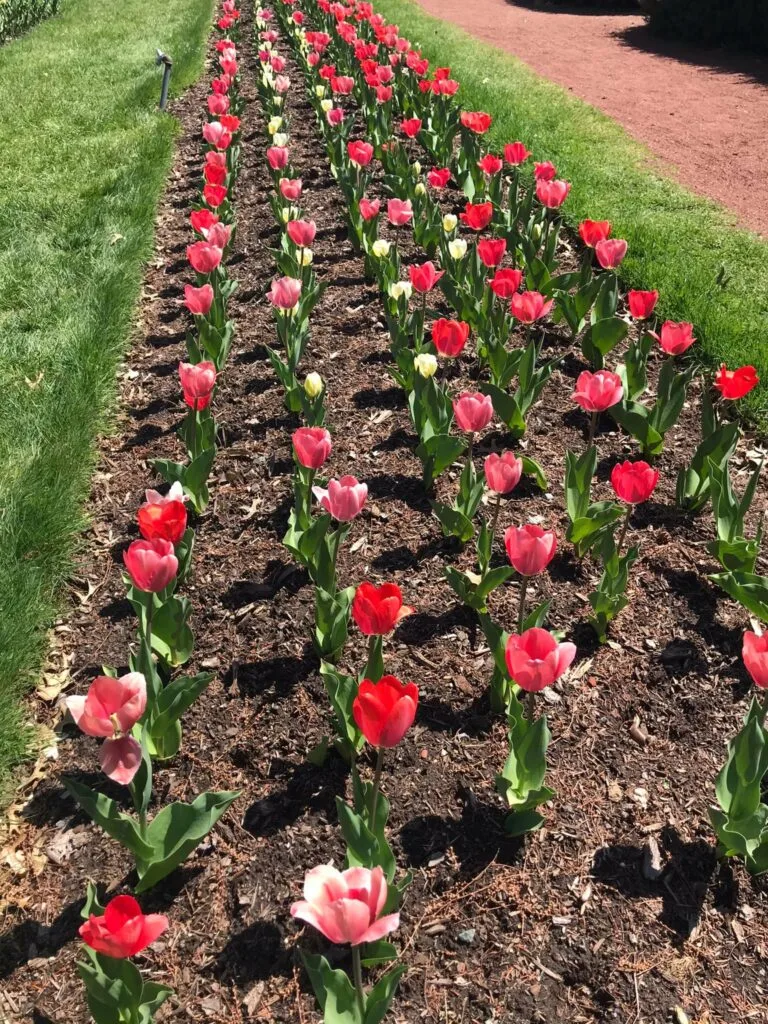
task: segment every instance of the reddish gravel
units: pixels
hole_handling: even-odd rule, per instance
[[[517,55],[538,73],[558,83],[621,123],[627,130],[673,168],[679,181],[689,188],[730,208],[747,227],[768,236],[768,179],[764,172],[768,118],[768,62],[746,57],[742,58],[656,39],[646,29],[643,17],[630,14],[605,15],[538,10],[504,0],[417,0],[431,14],[453,22],[480,39]]]

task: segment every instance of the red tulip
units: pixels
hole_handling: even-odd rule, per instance
[[[393,91],[392,86],[378,85],[375,90],[378,103],[386,103],[392,99]]]
[[[548,182],[556,179],[557,171],[555,165],[548,161],[538,162],[534,164],[534,177],[537,182],[540,181]]]
[[[459,428],[466,433],[479,433],[491,422],[494,412],[491,397],[478,392],[464,392],[453,400],[454,415]]]
[[[611,221],[595,221],[587,219],[580,223],[578,230],[580,236],[582,240],[587,247],[594,248],[598,242],[604,241],[609,237],[611,230]]]
[[[489,282],[489,286],[495,295],[499,298],[505,300],[510,300],[522,283],[522,272],[517,269],[499,269],[494,276]]]
[[[435,188],[440,189],[444,188],[448,183],[451,177],[451,172],[449,168],[433,168],[427,173],[426,178],[429,185]]]
[[[293,903],[290,910],[292,916],[312,925],[331,942],[356,947],[363,943],[376,942],[399,927],[399,912],[381,916],[387,901],[388,887],[382,868],[377,866],[373,869],[354,867],[341,872],[329,865],[321,865],[307,872],[304,884],[304,899]]]
[[[654,469],[645,461],[634,462],[626,461],[622,464],[617,463],[612,470],[610,480],[616,496],[627,504],[636,505],[648,500],[655,488],[659,478],[659,471]]]
[[[434,287],[443,275],[444,271],[436,269],[434,265],[431,261],[427,261],[419,266],[409,266],[408,271],[410,280],[413,287],[418,293],[427,293]]]
[[[221,186],[225,183],[227,176],[227,171],[226,164],[222,165],[216,162],[212,162],[206,161],[203,171],[204,177],[206,184]],[[216,153],[216,155],[225,155]],[[212,153],[215,151],[209,151]]]
[[[441,318],[434,322],[432,328],[432,341],[437,351],[441,355],[453,358],[459,355],[465,347],[470,331],[470,325],[466,322]]]
[[[481,261],[486,267],[493,268],[498,266],[501,262],[506,251],[506,240],[503,238],[495,239],[483,239],[478,241],[477,246],[477,251]]]
[[[195,232],[202,235],[204,232],[219,220],[218,216],[205,208],[193,210],[190,215],[190,222]]]
[[[481,231],[485,229],[489,224],[493,216],[493,205],[490,201],[478,204],[477,205],[467,201],[464,212],[460,214],[460,218],[463,224],[472,230]]]
[[[476,134],[483,134],[488,131],[492,122],[492,118],[490,114],[483,112],[475,112],[461,111],[460,118],[461,125]]]
[[[220,265],[223,255],[223,250],[202,239],[187,247],[186,251],[188,260],[195,271],[200,274],[206,276],[210,274]]]
[[[369,744],[378,748],[392,748],[397,746],[414,721],[418,703],[418,688],[413,682],[403,683],[395,676],[385,675],[376,684],[366,679],[360,683],[357,696],[353,702],[353,715],[355,722]]]
[[[569,194],[571,187],[570,183],[559,180],[548,181],[542,180],[538,180],[536,187],[536,196],[543,205],[550,209],[556,209],[561,206]]]
[[[685,352],[696,340],[693,334],[693,324],[686,322],[677,323],[670,321],[664,321],[658,339],[664,352],[670,355],[677,356]]]
[[[91,914],[86,922],[79,927],[79,935],[86,944],[97,952],[113,958],[124,959],[135,955],[145,949],[167,930],[169,922],[165,915],[156,914],[144,915],[138,902],[131,895],[121,895],[114,898],[107,904],[104,914],[100,916]]]
[[[357,516],[364,506],[368,490],[367,485],[358,481],[354,476],[346,475],[337,480],[333,479],[329,480],[327,490],[318,486],[313,487],[313,493],[323,509],[339,522],[349,522]]]
[[[725,399],[738,400],[750,392],[759,382],[755,367],[750,365],[743,366],[730,372],[722,363],[715,376],[714,385]]]
[[[336,127],[343,123],[344,117],[344,110],[340,107],[334,107],[326,112],[326,119],[329,125]]]
[[[511,678],[526,692],[539,692],[552,684],[563,675],[573,662],[577,652],[575,645],[568,642],[560,643],[546,630],[539,628],[532,628],[519,635],[513,634],[508,637],[505,653],[507,668]]]
[[[478,162],[478,166],[485,175],[493,176],[499,173],[503,166],[503,162],[501,158],[493,154],[487,154]]]
[[[279,182],[279,188],[282,196],[290,202],[294,202],[298,200],[302,193],[303,184],[300,178],[295,179],[281,178]]]
[[[412,205],[410,200],[401,200],[397,198],[393,198],[388,201],[387,208],[388,221],[394,226],[399,227],[404,225],[412,219],[413,215]]]
[[[761,688],[768,688],[768,634],[759,635],[751,631],[746,631],[743,636],[742,659],[755,685]]]
[[[365,167],[370,163],[373,156],[373,146],[369,143],[357,140],[353,140],[347,144],[348,155],[351,162],[360,167]]]
[[[76,724],[85,735],[104,738],[100,754],[102,768],[109,778],[122,785],[130,785],[141,763],[142,751],[140,744],[129,734],[133,727],[143,716],[146,708],[147,698],[145,677],[140,673],[129,673],[121,677],[99,676],[91,684],[86,695],[76,695],[67,698],[65,702]]]
[[[207,283],[200,287],[196,287],[189,284],[185,285],[185,298],[184,303],[190,312],[194,315],[206,316],[209,312],[213,301],[214,295],[213,289],[211,285]]]
[[[234,134],[240,129],[240,119],[236,116],[229,114],[220,116],[219,122],[232,134]]]
[[[505,145],[504,150],[504,160],[512,166],[518,166],[525,162],[531,155],[522,142],[516,142]]]
[[[632,317],[637,320],[647,319],[652,315],[658,300],[659,295],[658,291],[643,291],[633,290],[628,293],[628,300],[629,310]]]
[[[298,220],[288,222],[286,229],[287,234],[293,243],[299,248],[310,248],[314,241],[316,233],[316,225],[314,221]]]
[[[230,104],[229,98],[224,94],[214,92],[207,97],[207,104],[209,112],[213,117],[217,117],[222,114],[226,114],[229,108]]]
[[[302,466],[314,470],[321,468],[331,454],[332,448],[331,436],[327,429],[320,427],[304,427],[296,429],[292,437],[292,441],[297,460]]]
[[[504,542],[508,558],[513,567],[522,575],[530,577],[541,573],[551,561],[557,549],[557,539],[554,531],[546,530],[535,524],[527,524],[520,527],[510,527],[505,531]]]
[[[223,150],[227,149],[231,143],[232,139],[231,133],[226,129],[221,121],[212,121],[205,124],[202,130],[203,137],[208,144],[213,146],[218,149]]]
[[[204,230],[204,236],[207,242],[223,250],[228,246],[230,240],[232,229],[232,225],[225,224],[217,222]]]
[[[174,547],[171,542],[158,538],[151,540],[141,540],[131,543],[123,554],[124,563],[133,584],[137,589],[147,592],[157,593],[165,589],[176,576],[178,569],[178,561],[174,553]]]
[[[266,152],[267,160],[270,167],[273,171],[282,170],[287,167],[289,160],[289,151],[287,147],[270,146]]]
[[[300,280],[288,277],[283,277],[273,281],[268,296],[272,305],[276,308],[284,310],[293,309],[298,303],[300,298],[302,285]]]
[[[572,395],[572,399],[586,411],[590,413],[597,413],[605,411],[620,402],[623,396],[623,387],[621,379],[618,374],[605,370],[599,370],[594,373],[584,370],[578,377],[575,390]]]
[[[401,131],[409,138],[415,138],[421,129],[422,125],[421,119],[417,118],[410,118],[402,121],[401,124]]]
[[[547,300],[538,291],[527,291],[512,295],[510,310],[513,316],[522,323],[530,325],[548,314],[554,303],[553,299]]]
[[[179,366],[179,374],[185,402],[190,408],[202,411],[210,404],[217,377],[216,370],[214,363],[209,361],[203,361],[196,364],[192,364],[181,362]]]
[[[381,635],[391,632],[403,618],[413,613],[414,609],[404,605],[400,587],[393,583],[386,583],[378,587],[367,581],[358,586],[352,605],[352,616],[360,631],[366,635]]]
[[[615,270],[622,262],[626,254],[628,246],[627,242],[622,239],[606,239],[597,242],[594,248],[596,257],[601,267],[607,270]]]
[[[213,209],[217,209],[223,203],[227,196],[227,188],[221,185],[206,184],[203,190],[203,198],[207,205]]]
[[[505,451],[500,454],[492,453],[486,457],[484,464],[484,472],[487,485],[490,490],[498,494],[508,494],[514,489],[521,478],[523,469],[522,459],[517,458],[512,451]]]
[[[228,92],[230,85],[229,81],[226,77],[222,77],[211,80],[211,87],[213,92],[220,95],[224,95]]]
[[[354,88],[354,78],[347,76],[333,76],[330,81],[330,85],[332,92],[341,95],[350,95]]]
[[[187,514],[184,502],[183,491],[180,484],[174,483],[168,495],[162,496],[156,490],[148,489],[145,493],[145,502],[139,507],[137,515],[139,530],[144,539],[151,540],[158,538],[169,541],[175,546],[180,542],[184,535],[187,525]]]
[[[380,200],[378,199],[370,200],[364,197],[359,200],[359,211],[362,218],[366,221],[370,220],[378,216],[380,209]]]

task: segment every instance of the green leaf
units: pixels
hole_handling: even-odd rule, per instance
[[[104,907],[100,904],[97,887],[90,881],[88,881],[86,898],[81,912],[81,916],[84,920],[88,920],[91,914],[98,916],[102,916],[104,912]]]
[[[188,622],[192,609],[191,603],[188,598],[174,595],[167,600],[155,612],[152,624],[152,649],[170,666],[180,666],[190,659],[194,647],[194,637]]]
[[[86,947],[85,951],[89,957],[89,962],[78,962],[78,972],[85,987],[89,1010],[96,1024],[121,1024],[126,1020],[124,1013],[132,1009],[136,1011],[141,1002],[142,982],[140,973],[130,960],[113,958],[100,955]]]
[[[590,503],[591,486],[596,470],[598,453],[596,448],[593,444],[579,456],[571,451],[566,451],[565,456],[566,460],[565,481],[564,487],[567,513],[572,523],[581,518],[585,517]]]
[[[474,524],[464,513],[459,510],[436,501],[429,501],[433,511],[439,521],[444,535],[457,537],[462,544],[468,542],[474,534]]]
[[[731,597],[764,622],[768,623],[768,578],[751,573],[739,572],[726,572],[710,575],[709,579],[716,583]]]
[[[547,491],[548,487],[548,481],[545,473],[542,467],[537,461],[526,455],[522,455],[521,459],[523,466],[523,472],[534,477],[539,488],[543,491]]]
[[[457,460],[465,448],[465,442],[460,438],[447,434],[434,434],[420,443],[415,451],[424,465],[424,480],[425,486],[429,487],[434,481],[440,475]]]
[[[170,682],[160,693],[157,704],[157,711],[151,722],[150,733],[155,749],[162,749],[164,758],[172,757],[177,753],[180,739],[180,730],[175,728],[181,716],[196,700],[214,678],[212,673],[201,673],[191,677],[181,676]]]
[[[376,966],[381,964],[390,962],[398,957],[398,953],[396,947],[389,941],[382,939],[372,943],[366,943],[362,948],[362,965],[366,967]]]
[[[522,437],[526,429],[525,419],[519,407],[517,399],[492,383],[481,382],[478,389],[491,397],[494,410],[516,439]]]
[[[586,331],[582,339],[582,351],[585,358],[597,369],[602,368],[605,356],[625,338],[628,332],[628,324],[622,319],[616,316],[596,321]]]
[[[353,985],[346,973],[341,970],[334,970],[322,955],[310,955],[302,952],[301,957],[323,1014],[324,1024],[364,1024],[363,1012]]]
[[[364,1024],[380,1024],[388,1011],[397,989],[400,980],[406,969],[405,966],[400,966],[389,972],[383,977],[379,981],[369,993],[367,997]]]
[[[153,851],[150,841],[142,839],[136,819],[122,812],[115,801],[69,778],[63,778],[62,783],[70,794],[95,823],[127,849],[137,858],[151,856]]]
[[[335,714],[337,729],[341,738],[347,744],[353,753],[361,749],[364,743],[364,739],[354,720],[352,709],[353,702],[357,694],[358,686],[357,681],[352,677],[339,672],[324,660],[321,664],[320,673]]]

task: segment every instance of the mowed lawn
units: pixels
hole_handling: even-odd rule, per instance
[[[414,0],[380,0],[377,7],[434,65],[448,65],[461,84],[458,96],[464,110],[485,110],[495,117],[488,137],[490,149],[500,152],[504,143],[521,139],[539,160],[552,160],[560,176],[574,184],[563,210],[565,219],[575,227],[581,219],[611,220],[614,236],[629,240],[629,253],[622,266],[622,276],[631,287],[660,290],[659,313],[665,318],[694,322],[701,356],[713,366],[725,361],[730,368],[747,363],[755,365],[763,382],[742,405],[765,428],[768,419],[768,244],[753,234],[733,227],[732,218],[707,200],[698,197],[652,169],[650,154],[614,121],[537,74],[515,57],[478,41],[460,29],[424,13]],[[579,53],[563,54],[563,60],[579,60]],[[724,289],[718,285],[724,274],[729,279]]]
[[[64,0],[61,13],[0,50],[0,90],[6,107],[0,128],[0,468],[0,788],[29,743],[20,698],[39,669],[62,581],[69,570],[77,533],[88,514],[84,507],[97,432],[106,427],[115,392],[116,367],[128,344],[145,260],[151,255],[156,204],[171,161],[176,121],[157,111],[161,71],[153,64],[157,47],[172,55],[174,92],[193,81],[201,71],[213,0]]]

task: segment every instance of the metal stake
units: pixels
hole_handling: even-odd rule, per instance
[[[156,52],[156,65],[163,65],[163,74],[159,106],[159,110],[165,110],[167,105],[169,86],[173,63],[172,58],[159,49]]]

